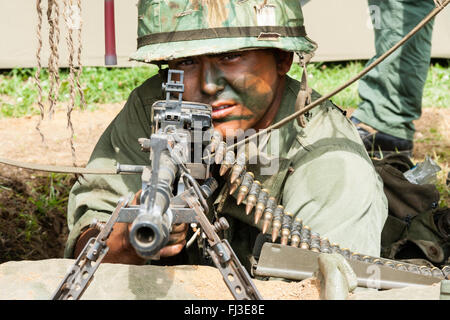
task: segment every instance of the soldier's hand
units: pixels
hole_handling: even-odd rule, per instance
[[[357,287],[357,277],[350,265],[343,256],[336,253],[330,254],[321,253],[318,257],[318,262],[319,268],[316,274],[321,284],[320,296],[322,300],[345,300],[352,291]]]
[[[169,242],[165,247],[161,249],[159,253],[161,257],[170,257],[179,254],[185,245],[186,243],[186,239],[188,228],[188,224],[180,224],[176,225],[173,225],[171,232],[169,236]],[[139,192],[137,192],[131,205],[138,205],[140,202],[140,198],[142,191],[141,189]],[[128,231],[130,231],[131,224],[130,223]]]
[[[109,250],[102,262],[107,263],[115,263],[139,265],[145,264],[146,260],[138,255],[129,240],[129,235],[131,228],[131,224],[120,222],[114,224],[113,229],[106,243],[109,248]],[[169,257],[180,253],[186,243],[186,239],[188,228],[188,224],[181,224],[179,225],[174,225],[170,234],[168,244],[160,250],[160,257]],[[90,238],[97,236],[99,231],[90,227],[80,235],[76,244],[74,252],[75,258],[79,255]],[[132,205],[138,205],[140,201],[141,189],[135,196],[131,204]]]
[[[169,243],[165,247],[160,250],[160,257],[170,257],[179,254],[183,248],[186,244],[186,239],[188,228],[188,224],[183,224],[173,225],[172,230],[169,237]]]

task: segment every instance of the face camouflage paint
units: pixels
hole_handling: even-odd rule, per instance
[[[212,115],[215,128],[224,136],[235,136],[238,130],[257,129],[262,127],[261,121],[270,122],[272,112],[267,112],[273,108],[275,113],[279,106],[284,87],[284,72],[280,72],[280,65],[273,50],[249,50],[243,51],[226,53],[218,55],[207,55],[180,59],[169,63],[170,68],[183,70],[185,74],[185,92],[183,96],[185,100],[210,104],[213,109]]]

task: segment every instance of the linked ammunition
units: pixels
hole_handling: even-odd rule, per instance
[[[310,234],[311,230],[309,226],[303,226],[302,230],[301,228],[300,239],[300,248],[305,249],[309,249],[310,247]]]
[[[431,269],[429,267],[425,266],[420,266],[419,268],[420,274],[427,276],[431,276],[432,274]]]
[[[395,269],[395,264],[391,261],[386,261],[384,264],[385,266]]]
[[[408,271],[413,273],[420,274],[421,274],[419,267],[415,265],[411,264],[407,266]]]
[[[294,247],[298,247],[302,245],[303,221],[298,217],[296,217],[291,227],[291,246]],[[304,226],[308,229],[310,227]]]
[[[254,174],[251,172],[246,172],[243,178],[241,186],[239,188],[237,199],[237,204],[240,205],[247,195],[248,194],[253,183],[254,178]]]
[[[221,164],[224,158],[227,146],[226,142],[221,141],[218,145],[216,150],[215,153],[215,163],[217,164]]]
[[[223,161],[220,168],[220,176],[223,176],[232,166],[235,161],[235,154],[233,150],[231,150],[227,152]]]
[[[287,245],[290,236],[292,220],[294,215],[290,212],[285,212],[282,217],[281,232],[281,241],[280,241],[282,245]]]
[[[362,261],[367,263],[371,263],[373,259],[371,258],[373,257],[367,256],[363,256],[362,259]]]
[[[246,200],[246,214],[249,215],[256,204],[258,198],[260,194],[261,188],[261,184],[258,180],[254,180],[250,189],[248,196]]]
[[[265,234],[272,221],[273,214],[276,206],[277,205],[277,201],[275,197],[269,197],[264,213],[263,224],[262,230],[263,234]]]
[[[284,210],[284,208],[282,205],[278,205],[275,210],[273,215],[272,230],[272,242],[275,242],[278,237],[281,228],[282,222],[282,218]]]
[[[243,152],[239,154],[236,160],[236,162],[232,168],[231,176],[230,181],[232,183],[241,175],[245,167],[246,160],[246,156],[244,152]]]
[[[442,272],[445,278],[449,280],[450,280],[450,266],[445,266],[442,268]]]
[[[320,243],[320,252],[325,253],[332,253],[332,252],[328,238],[324,237],[325,238],[321,238]]]
[[[231,185],[230,187],[229,194],[231,195],[238,189],[241,184],[243,177],[243,175],[240,176],[236,179],[234,181]]]
[[[360,260],[361,256],[359,253],[352,253],[350,257],[351,260]]]
[[[443,273],[439,268],[435,267],[432,267],[434,268],[430,268],[432,269],[430,270],[433,277],[441,278],[443,277]]]
[[[316,232],[311,231],[310,236],[310,250],[314,252],[320,252],[320,234],[319,234]]]
[[[342,254],[341,251],[341,249],[339,245],[335,243],[332,243],[331,245],[331,249],[332,253],[335,253]]]
[[[214,130],[212,134],[210,146],[210,150],[213,154],[217,148],[219,144],[222,140],[222,136],[220,133],[220,132]]]
[[[349,259],[351,255],[351,251],[347,248],[343,248],[341,249],[341,253],[345,258]],[[381,264],[383,263],[380,260]]]
[[[255,211],[255,224],[257,224],[257,223],[261,217],[266,207],[269,196],[269,190],[267,189],[262,189],[259,194],[257,198],[256,206]]]
[[[408,269],[404,264],[400,263],[395,265],[395,269],[403,271],[408,271]]]

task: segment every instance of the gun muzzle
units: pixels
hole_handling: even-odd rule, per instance
[[[173,218],[170,209],[163,213],[144,213],[137,216],[131,227],[130,234],[130,242],[135,249],[139,256],[146,259],[150,259],[158,254],[159,250],[163,248],[168,242]]]
[[[177,166],[170,156],[169,151],[164,151],[160,153],[159,165],[151,170],[157,170],[157,173],[152,171],[151,176],[151,181],[147,188],[143,189],[141,197],[140,213],[133,222],[130,231],[130,241],[138,255],[146,259],[157,258],[158,252],[168,243],[173,221],[173,216],[169,207],[172,194],[172,187],[176,177],[177,170]],[[143,175],[148,174],[144,171]]]

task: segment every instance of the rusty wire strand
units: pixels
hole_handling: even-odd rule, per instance
[[[76,82],[78,93],[80,97],[80,104],[81,108],[85,108],[86,106],[86,102],[83,90],[80,82],[80,78],[83,70],[81,58],[83,45],[82,47],[82,22],[81,15],[82,9],[81,4],[81,0],[77,0],[77,2],[78,12],[80,16],[78,29],[77,36],[78,45],[77,58],[77,65]]]
[[[50,118],[52,118],[54,111],[55,106],[59,96],[60,80],[59,71],[59,54],[58,50],[60,39],[60,35],[59,20],[60,12],[59,5],[57,0],[48,0],[47,17],[49,25],[49,34],[50,54],[48,63],[48,67],[50,87],[48,97],[50,103],[48,113]]]
[[[68,48],[69,54],[68,64],[69,68],[69,72],[70,96],[69,101],[67,105],[67,126],[70,131],[70,145],[73,165],[76,167],[76,152],[74,144],[74,129],[72,121],[72,112],[74,108],[75,104],[75,99],[76,93],[75,82],[74,53],[73,28],[72,21],[69,16],[69,12],[72,13],[71,7],[72,1],[70,0],[64,0],[64,18],[67,28],[67,33],[66,40]]]
[[[37,35],[38,41],[38,46],[36,54],[37,65],[37,69],[34,77],[38,90],[38,99],[37,103],[39,108],[40,113],[39,115],[38,122],[35,127],[39,134],[43,143],[45,142],[45,138],[40,128],[43,119],[45,114],[45,108],[43,102],[43,92],[40,79],[42,67],[41,57],[41,53],[43,44],[42,39],[42,25],[43,19],[42,14],[42,0],[36,0],[36,7],[38,15]]]

